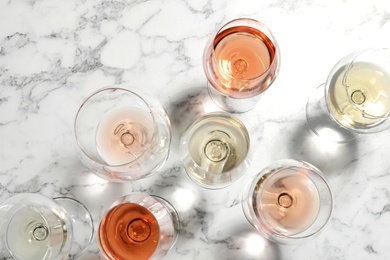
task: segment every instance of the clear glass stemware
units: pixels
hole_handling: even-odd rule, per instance
[[[110,181],[117,182],[133,181],[150,176],[158,171],[164,164],[168,156],[171,139],[171,132],[170,121],[164,109],[157,100],[138,89],[113,86],[99,90],[86,99],[80,108],[76,116],[74,128],[79,154],[83,163],[95,174]]]

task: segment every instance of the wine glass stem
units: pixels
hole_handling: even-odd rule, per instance
[[[203,152],[201,156],[201,167],[206,170],[212,172],[216,173],[220,173],[223,172],[223,169],[227,161],[230,152],[229,145],[225,142],[224,142],[220,140],[213,139],[215,140],[210,140],[205,146]]]
[[[287,193],[283,193],[279,195],[278,199],[278,203],[281,207],[285,208],[289,208],[293,204],[293,200],[291,196]]]
[[[129,223],[127,230],[128,235],[130,239],[136,242],[143,242],[147,240],[150,237],[151,233],[151,228],[149,224],[149,223],[142,219],[135,219]]]
[[[35,239],[37,241],[42,241],[46,239],[48,235],[48,231],[47,227],[42,224],[40,224],[33,226],[31,232],[33,239]]]

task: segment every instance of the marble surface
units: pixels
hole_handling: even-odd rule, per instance
[[[307,130],[305,115],[306,102],[311,92],[326,79],[328,72],[337,61],[350,52],[364,48],[390,46],[390,6],[387,0],[310,0],[249,1],[235,0],[136,0],[132,1],[116,0],[1,0],[0,5],[0,199],[3,200],[17,193],[36,192],[50,197],[65,196],[76,198],[85,204],[92,213],[97,227],[105,209],[118,197],[134,192],[142,192],[159,195],[170,201],[176,208],[181,219],[182,228],[177,243],[165,259],[390,259],[390,207],[390,136],[388,131],[370,135],[361,135],[353,142],[342,145],[321,142]],[[282,63],[279,76],[254,110],[237,116],[249,129],[255,150],[253,163],[247,173],[234,184],[222,190],[207,190],[199,187],[188,178],[178,157],[178,145],[183,128],[205,112],[218,111],[206,93],[206,80],[202,66],[202,53],[207,39],[216,28],[236,17],[250,17],[266,23],[276,35],[281,51]],[[80,163],[74,146],[73,127],[74,117],[82,101],[93,91],[112,84],[131,84],[157,96],[171,117],[173,137],[170,156],[163,169],[152,177],[132,183],[114,184],[101,179],[90,172]],[[326,229],[315,239],[301,246],[282,246],[269,242],[260,236],[246,220],[241,209],[241,194],[249,179],[270,163],[283,158],[303,159],[315,165],[323,171],[333,187],[335,199],[335,211]],[[81,259],[99,259],[96,234],[92,243]]]

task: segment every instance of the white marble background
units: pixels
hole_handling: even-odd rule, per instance
[[[324,82],[332,66],[346,54],[361,48],[390,46],[390,3],[386,0],[285,0],[246,1],[242,0],[128,0],[0,0],[0,200],[21,192],[38,192],[50,197],[61,195],[77,198],[91,210],[97,227],[105,208],[118,197],[137,191],[160,195],[168,200],[176,207],[182,221],[182,229],[177,243],[166,259],[390,259],[390,142],[389,131],[373,135],[359,136],[356,141],[345,145],[332,145],[320,142],[307,130],[304,111],[307,99],[311,91]],[[198,187],[187,177],[178,158],[178,144],[181,132],[188,123],[203,113],[216,110],[205,91],[206,80],[202,67],[202,52],[207,39],[214,29],[236,17],[250,17],[266,23],[277,37],[282,55],[282,64],[279,76],[264,96],[259,106],[252,111],[238,116],[249,128],[255,149],[254,160],[250,169],[239,181],[225,189],[214,191]],[[173,138],[170,157],[161,172],[145,180],[123,184],[108,183],[92,174],[79,162],[74,146],[72,126],[75,114],[82,101],[94,90],[115,83],[128,83],[156,95],[167,110],[172,122]],[[335,211],[330,223],[319,237],[301,246],[281,246],[265,241],[249,224],[242,213],[240,201],[242,191],[250,178],[267,165],[281,158],[303,159],[316,165],[326,174],[335,191]],[[83,259],[99,259],[96,235]]]

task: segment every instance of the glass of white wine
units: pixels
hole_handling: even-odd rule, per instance
[[[132,259],[146,260],[160,259],[164,257],[175,244],[180,228],[180,224],[179,217],[175,209],[169,202],[162,198],[157,196],[140,193],[133,193],[118,199],[112,204],[99,225],[98,238],[101,251],[107,259],[113,260]]]
[[[86,99],[80,108],[75,119],[74,132],[81,161],[95,174],[110,181],[117,182],[134,181],[154,174],[163,166],[168,156],[171,139],[171,130],[170,121],[164,109],[156,99],[134,87],[112,86],[98,90]]]
[[[315,134],[326,139],[337,142],[349,142],[361,134],[373,133],[385,130],[389,127],[390,123],[389,117],[390,115],[390,49],[382,48],[376,48],[361,51],[350,54],[345,57],[338,62],[329,73],[326,83],[317,88],[313,95],[309,98],[306,109],[307,121],[309,126]]]
[[[327,224],[331,216],[333,209],[333,197],[331,189],[327,181],[321,172],[314,166],[306,162],[289,159],[285,159],[276,162],[266,167],[258,174],[253,179],[249,184],[243,195],[243,202],[242,204],[244,213],[249,222],[266,238],[272,241],[282,244],[297,244],[302,243],[316,236]]]
[[[198,184],[203,187],[213,189],[223,188],[231,184],[244,174],[249,166],[251,155],[251,150],[249,133],[242,122],[226,113],[215,112],[204,115],[200,117],[187,128],[181,138],[179,151],[182,162],[189,177]]]
[[[206,45],[203,56],[203,66],[208,82],[208,90],[211,97],[216,104],[225,111],[233,113],[242,113],[253,109],[259,101],[263,92],[273,83],[279,71],[280,63],[280,57],[279,48],[276,40],[272,33],[267,26],[260,22],[253,19],[245,18],[241,18],[230,21],[212,35]]]
[[[0,208],[0,255],[5,259],[30,260],[69,259],[75,259],[81,256],[84,252],[92,239],[93,233],[93,221],[91,215],[84,205],[73,199],[64,197],[51,199],[39,194],[22,193],[14,196],[1,203]]]

